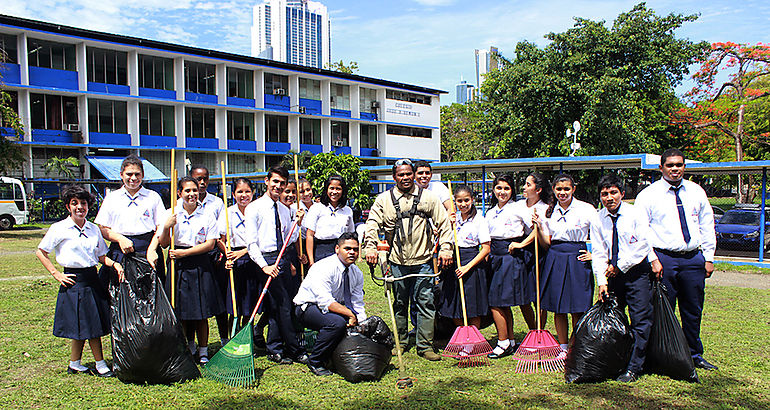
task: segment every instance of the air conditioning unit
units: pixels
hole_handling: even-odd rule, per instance
[[[70,132],[80,132],[80,129],[79,124],[65,124],[64,127],[65,131]]]
[[[337,147],[341,147],[344,146],[343,143],[343,139],[340,137],[335,137],[333,141],[333,146]]]
[[[376,109],[380,108],[380,103],[377,101],[372,101],[371,103],[371,107],[372,109]]]
[[[306,107],[302,106],[300,106],[298,110],[300,114],[306,114]]]
[[[285,96],[286,94],[286,93],[285,89],[281,88],[275,88],[277,89],[273,89],[273,95],[276,96]]]

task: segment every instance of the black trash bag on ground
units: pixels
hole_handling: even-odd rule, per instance
[[[697,383],[699,380],[684,333],[666,296],[666,288],[661,282],[655,281],[652,294],[653,314],[653,322],[647,349],[645,364],[645,372],[664,375],[677,380],[683,380]]]
[[[597,382],[609,379],[614,379],[625,371],[631,356],[634,339],[625,313],[618,308],[617,299],[613,296],[608,296],[603,300],[596,303],[585,313],[575,328],[572,336],[573,342],[570,346],[565,361],[565,380],[569,383],[584,383]]]
[[[348,329],[346,335],[337,346],[331,356],[332,365],[338,373],[350,382],[373,381],[379,380],[390,363],[391,359],[391,352],[394,345],[394,337],[392,332],[383,320],[377,316],[371,316],[356,326]]]
[[[200,377],[200,373],[187,345],[181,326],[178,322],[164,291],[154,271],[146,260],[128,254],[123,261],[126,280],[122,282],[113,281],[110,285],[112,332],[112,353],[114,364],[114,372],[121,381],[128,383],[169,384],[194,379]]]

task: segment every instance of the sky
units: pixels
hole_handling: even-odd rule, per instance
[[[550,32],[562,32],[572,27],[576,16],[611,23],[618,14],[630,10],[637,1],[533,0],[522,1],[486,0],[419,0],[357,1],[325,0],[332,23],[332,61],[357,61],[361,75],[434,88],[450,92],[441,98],[444,105],[455,101],[455,86],[462,78],[475,83],[474,49],[485,49],[495,45],[505,57],[511,58],[518,42],[525,40],[544,46],[548,44],[544,36]],[[0,13],[94,30],[249,55],[250,51],[250,30],[253,6],[262,2],[253,0],[199,1],[195,0],[2,0]],[[686,24],[676,34],[695,41],[750,43],[769,42],[766,28],[770,20],[770,1],[651,0],[646,4],[660,16],[672,13],[701,14],[696,22]]]

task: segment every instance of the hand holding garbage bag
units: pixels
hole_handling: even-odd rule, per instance
[[[379,380],[390,362],[392,349],[395,343],[393,333],[381,318],[377,316],[371,316],[357,325],[347,329],[347,334],[336,347],[331,357],[332,363],[337,372],[350,382],[371,381]]]
[[[130,254],[123,259],[126,280],[110,283],[112,331],[112,352],[114,363],[114,372],[121,381],[129,383],[168,384],[198,378],[200,373],[187,347],[185,337],[154,271],[146,260]]]
[[[569,383],[576,383],[597,382],[609,379],[614,379],[625,371],[631,356],[633,345],[633,338],[627,317],[623,311],[618,308],[617,300],[613,295],[605,296],[588,310],[577,324],[572,335],[573,342],[569,349],[565,362],[565,380]]]

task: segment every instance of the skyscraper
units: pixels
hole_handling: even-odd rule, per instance
[[[476,86],[478,89],[483,81],[483,76],[490,72],[499,69],[499,64],[497,59],[498,49],[495,47],[490,47],[489,50],[475,50],[476,68]]]
[[[326,6],[318,2],[306,0],[265,0],[263,4],[256,5],[253,9],[253,21],[251,30],[252,42],[252,55],[258,57],[318,68],[325,68],[331,61],[331,48],[330,23]]]
[[[464,104],[473,99],[473,95],[474,85],[468,84],[465,80],[461,80],[459,84],[456,85],[456,102],[460,104]]]

